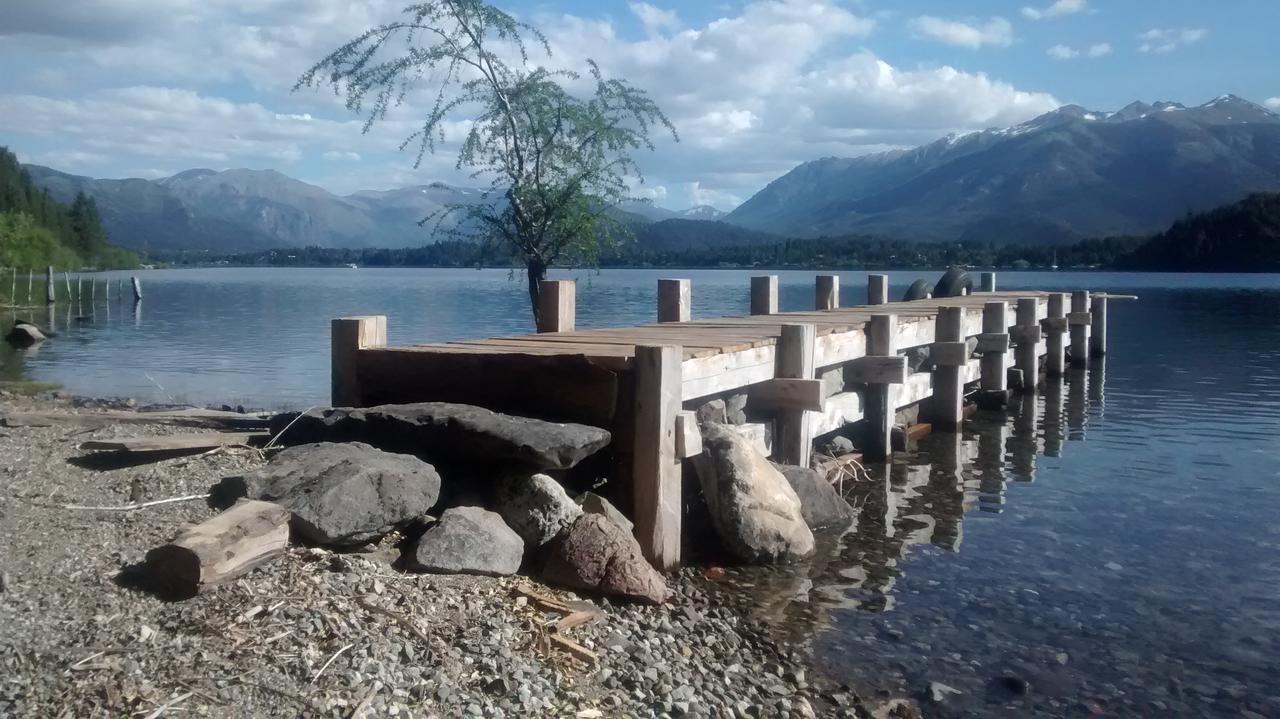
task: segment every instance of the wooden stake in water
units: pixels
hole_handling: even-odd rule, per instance
[[[71,284],[69,278],[69,272],[64,271],[64,279],[67,292],[67,299],[69,303],[72,298],[72,291]]]
[[[91,278],[91,303],[96,302],[96,280]]]
[[[27,305],[30,306],[32,301],[33,284],[34,270],[29,269],[28,285],[27,300]]]
[[[53,269],[52,266],[48,266],[46,273],[47,304],[55,304],[55,290]]]
[[[17,270],[16,265],[12,270],[12,278],[10,299],[13,304],[16,304],[16,292]]]
[[[132,283],[135,301],[141,301],[143,296],[140,282],[136,276],[131,278],[132,279]]]

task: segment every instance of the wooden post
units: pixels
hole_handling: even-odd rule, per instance
[[[977,351],[981,353],[981,385],[982,393],[979,395],[985,405],[995,408],[1004,407],[1008,402],[1007,354],[1009,346],[1008,323],[1008,304],[1002,300],[985,303],[983,311],[983,332],[980,336]]]
[[[183,531],[173,542],[151,550],[146,555],[147,574],[157,586],[177,596],[189,597],[243,575],[259,565],[283,555],[288,545],[290,512],[278,505],[264,501],[243,500],[223,513]]]
[[[83,276],[79,274],[77,278],[76,289],[76,301],[78,305],[82,299],[83,290],[82,292],[83,284]]]
[[[33,269],[29,269],[28,282],[27,302],[27,306],[31,306],[32,302],[33,285],[34,277],[34,273]]]
[[[868,446],[863,450],[864,458],[870,461],[888,460],[892,451],[892,430],[895,424],[897,391],[893,384],[868,384],[864,399],[864,418],[868,424]],[[892,314],[878,314],[872,316],[867,326],[867,356],[891,356],[896,354],[896,316]]]
[[[1079,290],[1072,293],[1071,302],[1071,311],[1068,316],[1071,342],[1071,365],[1078,367],[1087,367],[1089,358],[1090,330],[1092,319],[1089,314],[1090,308],[1090,296],[1088,290]]]
[[[96,302],[96,279],[91,278],[91,304]]]
[[[815,308],[820,311],[837,309],[839,305],[839,292],[840,284],[838,275],[818,275],[815,279]]]
[[[352,407],[362,405],[363,398],[358,376],[358,355],[360,350],[387,346],[387,325],[386,316],[361,316],[335,319],[331,323],[331,401],[334,407]]]
[[[867,304],[872,305],[888,304],[888,276],[883,274],[868,274],[868,300]]]
[[[1016,336],[1012,339],[1016,342],[1015,359],[1015,367],[1021,371],[1023,376],[1023,391],[1031,394],[1035,394],[1038,377],[1038,347],[1041,337],[1041,328],[1037,321],[1038,302],[1037,298],[1021,298],[1017,301],[1016,318]]]
[[[633,459],[632,471],[635,535],[647,559],[657,568],[666,571],[676,569],[680,563],[682,502],[681,495],[681,464],[676,455],[676,418],[681,408],[681,387],[682,349],[677,346],[636,346],[634,368],[635,397]]]
[[[104,279],[104,302],[109,304],[110,300],[110,286],[109,279]]]
[[[55,304],[55,290],[53,269],[51,265],[47,267],[46,278],[47,304]]]
[[[1107,314],[1108,298],[1104,296],[1093,296],[1091,302],[1091,318],[1090,351],[1091,356],[1096,357],[1104,356],[1107,351]]]
[[[812,324],[784,324],[776,349],[775,376],[779,378],[804,379],[813,379],[815,375],[814,352],[816,337],[816,326]],[[787,409],[779,412],[775,437],[775,454],[780,462],[808,468],[810,464],[812,442],[809,413],[801,409]]]
[[[659,279],[657,291],[657,319],[659,323],[678,322],[688,322],[691,318],[691,281],[687,279]]]
[[[11,292],[10,299],[11,303],[15,305],[17,304],[16,290],[17,274],[16,265],[12,270]]]
[[[981,291],[986,293],[995,292],[996,288],[996,273],[992,272],[983,272],[980,276],[980,285]]]
[[[1066,295],[1062,293],[1051,293],[1048,298],[1048,317],[1042,323],[1046,336],[1047,350],[1045,364],[1045,371],[1047,376],[1058,377],[1065,373],[1065,335],[1067,331],[1066,306]]]
[[[935,367],[932,374],[931,423],[936,431],[956,432],[963,423],[963,396],[964,384],[960,374],[967,359],[967,347],[963,335],[964,308],[956,306],[940,307],[935,322],[935,342],[931,354]]]
[[[141,301],[143,297],[140,280],[135,276],[131,277],[134,297],[135,301]]]
[[[770,315],[778,313],[778,276],[774,275],[752,277],[750,291],[750,315]]]
[[[71,284],[69,278],[69,272],[64,271],[64,280],[67,292],[67,299],[69,303],[72,301],[72,291]]]
[[[556,332],[573,332],[576,328],[576,280],[543,280],[539,285],[539,314],[537,332],[541,333]]]

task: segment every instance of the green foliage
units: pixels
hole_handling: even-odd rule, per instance
[[[347,108],[366,116],[366,131],[429,78],[435,101],[421,127],[404,141],[402,148],[416,145],[418,163],[444,140],[448,119],[467,113],[473,117],[458,152],[457,166],[490,183],[484,203],[451,206],[424,221],[440,225],[448,215],[463,215],[454,232],[504,247],[527,268],[532,309],[537,318],[537,287],[551,264],[558,262],[593,262],[622,229],[608,211],[627,196],[627,177],[641,177],[631,154],[640,149],[652,149],[651,130],[663,127],[675,137],[675,128],[646,93],[623,80],[605,78],[593,62],[587,79],[572,71],[530,67],[527,38],[549,55],[549,44],[538,30],[479,0],[432,0],[406,7],[404,20],[373,28],[334,51],[299,78],[298,87],[328,85],[346,96]],[[583,99],[565,87],[588,82],[591,95]],[[391,50],[392,40],[403,40],[404,51]],[[517,65],[503,60],[519,57]]]
[[[0,213],[0,267],[12,268],[16,267],[29,268],[43,267],[49,265],[62,268],[79,267],[79,257],[70,249],[61,243],[53,231],[38,224],[32,215],[10,211]]]
[[[1126,269],[1190,271],[1263,272],[1280,272],[1280,193],[1256,193],[1237,203],[1186,218],[1177,222],[1168,230],[1152,238],[1119,264]]]

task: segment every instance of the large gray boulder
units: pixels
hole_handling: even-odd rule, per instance
[[[441,479],[432,466],[414,456],[384,452],[363,443],[334,444],[318,443],[288,448],[275,455],[267,464],[243,476],[224,479],[215,493],[228,502],[240,497],[275,502],[292,513],[291,526],[296,535],[314,543],[337,546],[354,546],[373,540],[426,514],[438,500]]]
[[[507,524],[521,537],[528,548],[535,549],[542,546],[569,527],[583,512],[559,483],[548,475],[508,472],[498,479],[493,506]]]
[[[546,581],[573,589],[595,592],[656,604],[666,601],[670,593],[664,577],[653,568],[643,556],[640,546],[633,537],[603,515],[588,513],[578,518],[567,531],[550,543],[545,551],[542,576]]]
[[[803,519],[811,530],[847,530],[856,520],[856,513],[846,500],[837,492],[834,486],[817,471],[799,466],[775,464],[795,493],[800,501]]]
[[[28,347],[41,342],[47,338],[46,334],[36,325],[23,321],[17,321],[12,328],[5,336],[5,340],[15,347]]]
[[[788,562],[808,557],[814,552],[814,538],[803,517],[801,502],[783,475],[743,437],[725,426],[712,424],[702,427],[703,453],[695,458],[696,469],[712,522],[727,550],[739,560],[752,563]]]
[[[612,438],[606,430],[579,424],[559,423],[500,414],[480,407],[450,403],[429,402],[403,405],[385,405],[368,408],[335,408],[311,410],[300,417],[295,413],[279,415],[272,420],[273,435],[284,431],[278,442],[288,445],[318,442],[364,442],[388,451],[413,454],[437,461],[496,463],[518,462],[542,469],[567,469],[606,446]]]
[[[500,576],[514,574],[520,567],[524,551],[524,541],[497,514],[478,507],[465,506],[447,509],[438,521],[424,533],[406,559],[407,566],[416,570],[440,573],[458,573]]]

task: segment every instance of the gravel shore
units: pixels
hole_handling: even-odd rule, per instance
[[[215,514],[203,501],[180,502],[131,511],[67,509],[65,505],[110,506],[204,493],[222,477],[240,473],[264,461],[256,450],[237,449],[110,469],[84,467],[77,444],[89,439],[191,432],[165,425],[108,425],[97,428],[70,424],[0,430],[0,716],[419,717],[452,716],[500,717],[705,716],[721,717],[862,716],[856,696],[815,677],[803,647],[782,644],[694,568],[671,580],[678,594],[666,607],[644,607],[574,596],[517,576],[503,579],[403,573],[394,567],[394,538],[349,554],[302,547],[226,586],[185,602],[165,602],[135,587],[134,577],[146,551],[171,539],[181,527]],[[549,638],[558,615],[516,590],[523,586],[578,608],[599,608],[601,616],[564,634],[599,657],[597,663],[574,656]],[[32,399],[0,396],[0,411],[89,412],[59,398]]]

